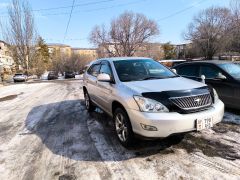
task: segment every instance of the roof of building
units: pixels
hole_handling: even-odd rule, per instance
[[[73,50],[98,50],[95,48],[70,48]]]
[[[69,45],[58,43],[49,43],[46,45],[50,46],[54,46],[67,47],[71,47]]]

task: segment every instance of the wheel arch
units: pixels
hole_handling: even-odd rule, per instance
[[[112,103],[112,109],[111,113],[112,111],[112,116],[114,116],[114,111],[118,108],[119,108],[123,109],[126,113],[128,115],[127,111],[123,104],[116,100],[115,99]]]

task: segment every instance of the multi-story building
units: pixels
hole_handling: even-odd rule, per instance
[[[133,56],[150,57],[155,58],[153,59],[159,60],[163,58],[164,56],[164,52],[161,43],[145,43],[138,48],[133,52]],[[116,53],[117,55],[116,46],[120,51],[120,45],[112,43],[106,43],[108,44],[103,44],[99,46],[99,56],[103,57],[114,56]]]
[[[96,59],[97,57],[97,49],[93,48],[72,48],[72,53],[76,55],[82,56],[86,56],[92,59]]]
[[[97,49],[91,48],[72,48],[71,46],[63,44],[55,43],[49,43],[48,46],[50,54],[57,53],[60,55],[64,55],[70,57],[71,55],[75,55],[84,56],[88,57],[88,58],[93,60],[97,58]]]
[[[55,53],[60,53],[61,55],[65,55],[69,57],[71,56],[72,52],[71,47],[68,45],[57,43],[50,43],[49,45],[48,43],[49,52],[50,54]]]
[[[0,40],[0,81],[5,80],[11,80],[12,76],[15,72],[15,64],[13,59],[10,55],[9,49],[7,43],[3,42],[5,41]]]

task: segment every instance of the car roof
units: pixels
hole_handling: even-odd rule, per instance
[[[143,57],[112,57],[108,58],[105,58],[97,59],[97,61],[107,60],[110,61],[115,61],[130,60],[142,60],[151,59],[153,58]]]
[[[181,66],[189,64],[202,64],[200,63],[207,64],[212,64],[217,65],[221,64],[234,63],[232,61],[220,60],[203,60],[199,61],[191,61],[179,64],[180,65],[176,65],[176,67],[179,66]]]

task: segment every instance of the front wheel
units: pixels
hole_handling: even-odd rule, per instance
[[[128,147],[132,146],[134,139],[134,135],[133,133],[131,124],[127,114],[122,108],[117,108],[114,113],[115,131],[117,135],[118,139],[123,146]]]
[[[88,112],[91,112],[95,110],[95,106],[92,104],[91,100],[87,91],[85,93],[84,91],[85,105]]]

